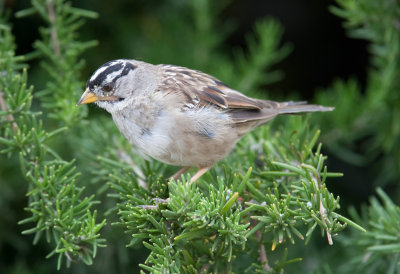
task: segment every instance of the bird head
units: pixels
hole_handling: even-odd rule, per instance
[[[149,69],[143,69],[143,63],[135,60],[120,59],[116,60],[110,61],[101,66],[95,71],[87,82],[85,91],[76,105],[95,103],[99,106],[111,112],[111,110],[119,105],[123,105],[125,100],[132,97],[132,94],[141,86],[140,84],[146,76],[146,71]]]

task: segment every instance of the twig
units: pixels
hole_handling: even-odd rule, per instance
[[[65,256],[66,256],[68,261],[75,263],[78,262],[76,260],[72,259],[72,258],[68,252],[65,252]]]
[[[266,254],[265,247],[262,243],[261,240],[261,233],[258,229],[255,234],[257,239],[260,243],[260,248],[259,253],[261,264],[264,265],[264,269],[267,271],[271,271],[271,267],[269,266],[268,261]]]
[[[200,273],[207,273],[209,268],[210,268],[210,264],[204,264],[200,270],[199,274]]]
[[[131,167],[136,174],[137,175],[138,175],[137,179],[139,186],[143,187],[144,189],[148,190],[148,185],[146,181],[142,178],[146,178],[145,177],[141,169],[134,163],[132,159],[127,153],[120,149],[119,151],[118,149],[118,155],[121,160],[131,166]]]
[[[320,201],[320,212],[322,223],[326,226],[325,218],[325,214],[326,210],[322,203],[321,198]],[[333,245],[333,242],[332,237],[327,227],[326,229],[326,233],[329,245]]]
[[[14,133],[15,134],[19,133],[19,128],[17,124],[14,119],[14,118],[12,114],[8,114],[7,116],[6,114],[6,118],[12,125],[12,129]],[[4,93],[0,91],[0,104],[1,110],[6,112],[8,111],[6,103],[4,97]]]
[[[319,210],[321,218],[322,223],[326,226],[325,216],[326,210],[322,202],[322,197],[320,197],[320,208]],[[319,177],[317,178],[315,178],[314,174],[310,172],[310,175],[314,184],[315,188],[318,189],[320,188],[319,185],[321,181]],[[333,242],[332,237],[327,227],[326,229],[326,233],[329,245],[333,245]]]
[[[53,50],[56,56],[59,57],[61,56],[60,45],[57,32],[56,25],[56,18],[54,8],[54,4],[52,0],[47,0],[46,3],[47,4],[49,20],[51,24],[51,34],[50,32],[51,37],[51,41],[53,48]]]

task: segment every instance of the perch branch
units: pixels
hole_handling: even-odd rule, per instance
[[[322,197],[320,200],[319,214],[320,213],[322,223],[326,226],[326,219],[325,215],[326,211],[325,206],[324,208],[322,201]],[[315,188],[317,189],[321,188],[319,186],[321,182],[321,180],[318,176],[317,179],[311,171],[310,174],[311,177]],[[327,227],[326,229],[325,229],[329,245],[333,245],[333,242],[332,237]]]
[[[56,18],[54,8],[54,4],[52,0],[47,0],[46,2],[48,10],[49,19],[51,24],[51,34],[50,32],[51,37],[51,41],[53,48],[53,50],[57,57],[59,57],[61,56],[60,45],[57,32],[56,25]]]
[[[271,271],[271,267],[269,266],[268,261],[266,254],[265,247],[261,240],[261,233],[258,229],[258,231],[256,231],[256,237],[257,239],[260,243],[260,248],[259,253],[261,264],[264,265],[264,269],[267,271]]]
[[[19,128],[17,124],[14,119],[13,115],[12,114],[8,114],[7,116],[6,114],[6,118],[12,125],[12,129],[14,133],[15,134],[19,133]],[[0,106],[2,111],[6,112],[8,111],[6,103],[4,97],[4,93],[0,91]]]

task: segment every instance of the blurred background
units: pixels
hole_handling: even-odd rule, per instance
[[[316,102],[317,92],[328,92],[337,79],[354,80],[363,96],[367,83],[369,59],[366,40],[349,39],[343,26],[343,20],[331,13],[329,8],[335,1],[309,0],[305,1],[287,0],[247,0],[217,1],[205,10],[200,1],[189,5],[188,1],[178,0],[160,1],[152,0],[122,1],[81,0],[72,2],[72,6],[97,12],[99,17],[93,20],[88,20],[79,33],[79,41],[98,40],[98,46],[87,50],[82,58],[87,62],[80,78],[83,82],[87,80],[96,68],[111,59],[124,58],[137,59],[152,63],[168,63],[198,69],[216,76],[234,88],[247,87],[242,83],[235,82],[234,73],[239,69],[234,64],[240,64],[240,57],[249,53],[252,41],[259,39],[254,35],[256,23],[273,17],[282,25],[283,33],[279,45],[283,50],[281,56],[267,69],[272,72],[268,80],[241,92],[249,94],[261,94],[262,97],[279,100],[305,100]],[[321,124],[325,153],[329,155],[328,166],[330,171],[344,172],[344,177],[337,179],[328,186],[330,191],[340,196],[344,211],[349,204],[358,208],[362,203],[366,203],[377,185],[382,185],[393,191],[392,195],[397,195],[398,191],[394,186],[399,177],[399,171],[380,182],[374,164],[388,152],[382,151],[373,159],[357,165],[343,159],[334,153],[336,147],[329,145],[330,135],[324,135],[331,127],[329,121],[315,120]],[[15,197],[9,217],[3,216],[2,225],[11,224],[17,233],[11,244],[7,240],[0,245],[0,253],[2,269],[7,269],[13,273],[32,273],[27,266],[34,265],[35,273],[49,273],[54,271],[54,266],[46,266],[45,249],[32,248],[28,240],[29,236],[21,238],[19,234],[23,229],[15,224],[25,216],[22,208],[26,202],[21,194],[25,192],[25,185],[23,181],[18,183],[19,194],[9,194]],[[23,55],[33,51],[33,42],[41,37],[37,28],[44,24],[38,16],[20,18],[10,17],[17,46],[17,54]],[[29,80],[37,90],[44,88],[42,79],[46,78],[37,61],[33,60],[29,62]],[[125,264],[136,265],[146,257],[137,253],[126,254],[123,246],[114,248],[112,252],[119,253],[111,255]],[[13,13],[30,6],[30,1],[7,0],[4,5]],[[92,269],[77,266],[64,272],[85,273],[89,271],[99,271],[99,267]],[[350,146],[362,156],[363,139],[359,138]],[[320,99],[325,104],[337,107],[340,98]],[[104,115],[98,109],[90,108],[90,115]],[[7,177],[12,178],[11,173],[20,173],[19,169],[10,167]],[[119,273],[131,273],[125,268],[117,269]],[[347,111],[352,112],[351,106]]]
[[[266,17],[276,18],[284,27],[282,42],[291,44],[293,49],[289,56],[275,66],[285,74],[284,79],[266,87],[273,95],[300,93],[302,98],[310,99],[317,88],[329,86],[335,78],[343,78],[356,77],[360,83],[365,84],[367,57],[365,41],[347,38],[342,20],[329,11],[329,7],[335,1],[308,0],[304,2],[293,0],[274,1],[254,0],[246,1],[242,0],[223,1],[215,5],[219,25],[214,34],[221,40],[216,50],[225,52],[231,58],[237,49],[246,50],[246,37],[253,32],[255,22]],[[99,18],[84,25],[80,40],[98,40],[99,46],[88,51],[85,55],[87,63],[83,78],[88,78],[95,69],[108,60],[120,58],[134,58],[156,63],[169,63],[179,65],[191,65],[197,61],[201,67],[208,60],[200,61],[201,56],[194,54],[194,50],[202,46],[195,43],[201,30],[190,29],[193,20],[203,20],[191,18],[190,8],[184,0],[159,1],[153,0],[132,1],[124,0],[114,0],[111,5],[108,1],[84,0],[80,1],[71,1],[73,6],[95,11],[99,14]],[[33,51],[32,43],[39,38],[37,26],[43,24],[38,16],[19,19],[12,18],[17,45],[17,53],[23,54]],[[9,7],[17,11],[30,6],[30,1],[17,1],[9,0]]]

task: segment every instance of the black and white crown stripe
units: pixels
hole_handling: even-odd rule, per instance
[[[110,61],[104,64],[94,72],[90,78],[87,83],[87,87],[92,91],[96,86],[100,86],[106,83],[115,83],[120,78],[128,74],[132,70],[133,70],[137,67],[127,60],[116,60]]]

